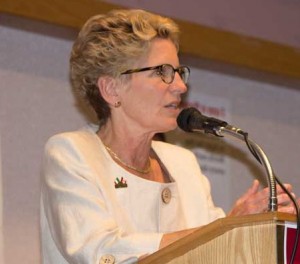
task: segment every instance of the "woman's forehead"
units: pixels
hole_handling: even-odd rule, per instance
[[[138,59],[135,64],[135,67],[141,67],[154,66],[164,64],[170,64],[174,66],[178,66],[179,62],[177,51],[176,47],[172,41],[168,39],[162,39],[158,38],[160,39],[155,39],[150,42],[149,48],[145,53],[145,54]]]

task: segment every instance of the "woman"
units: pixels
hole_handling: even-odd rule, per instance
[[[43,252],[44,263],[135,263],[142,256],[153,252],[192,232],[195,228],[209,223],[225,215],[222,209],[215,207],[211,199],[209,182],[201,173],[197,161],[191,152],[180,147],[152,140],[155,134],[172,130],[177,127],[176,120],[180,110],[181,95],[185,93],[190,69],[180,65],[178,57],[178,29],[172,20],[140,10],[123,10],[93,17],[86,22],[74,44],[70,60],[72,86],[86,99],[96,112],[99,120],[99,126],[90,126],[78,131],[56,135],[49,140],[45,148],[44,175],[41,217]],[[267,190],[259,191],[256,181],[249,190],[236,204],[230,214],[235,215],[261,212],[267,208]],[[285,211],[293,210],[287,199],[279,189],[280,204]]]

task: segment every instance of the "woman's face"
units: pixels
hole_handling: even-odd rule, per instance
[[[169,84],[165,83],[157,73],[157,70],[148,70],[150,71],[139,72],[130,74],[129,83],[120,90],[120,97],[122,106],[118,109],[122,111],[124,121],[134,128],[146,133],[150,132],[165,132],[176,128],[177,124],[176,120],[180,110],[179,106],[181,101],[181,95],[186,92],[187,88],[178,73],[176,73],[173,82]],[[150,67],[165,64],[169,64],[176,68],[179,66],[179,60],[177,55],[177,51],[174,45],[170,40],[162,39],[156,39],[152,41],[148,54],[139,61],[137,63],[134,68],[139,68]]]

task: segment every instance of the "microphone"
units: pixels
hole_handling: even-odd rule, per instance
[[[273,211],[277,210],[277,199],[275,179],[271,165],[266,155],[260,147],[260,146],[248,138],[248,133],[247,133],[240,129],[230,125],[226,122],[215,118],[209,117],[202,115],[200,111],[195,108],[191,107],[182,110],[177,118],[177,123],[179,127],[184,131],[189,132],[195,132],[204,131],[205,133],[209,133],[219,137],[224,137],[223,133],[245,141],[250,151],[254,156],[265,168],[267,173],[270,192],[269,205],[269,209]]]
[[[206,133],[209,133],[219,137],[223,137],[222,131],[225,129],[232,132],[242,134],[240,135],[245,135],[245,132],[240,129],[230,125],[226,122],[212,117],[208,117],[202,114],[200,111],[193,107],[189,107],[191,108],[186,108],[181,111],[177,118],[177,123],[179,127],[184,131],[189,132],[197,132],[202,130]]]

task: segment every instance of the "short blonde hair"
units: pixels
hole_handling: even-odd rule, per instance
[[[85,98],[95,110],[101,125],[105,123],[110,115],[110,109],[108,105],[102,97],[97,86],[98,78],[102,76],[110,76],[114,78],[119,78],[121,73],[129,68],[142,56],[148,51],[151,41],[156,38],[162,38],[171,40],[178,49],[178,42],[179,30],[176,24],[170,19],[142,10],[114,10],[104,15],[102,14],[91,17],[83,26],[73,46],[70,59],[70,76],[72,84],[74,90]]]

